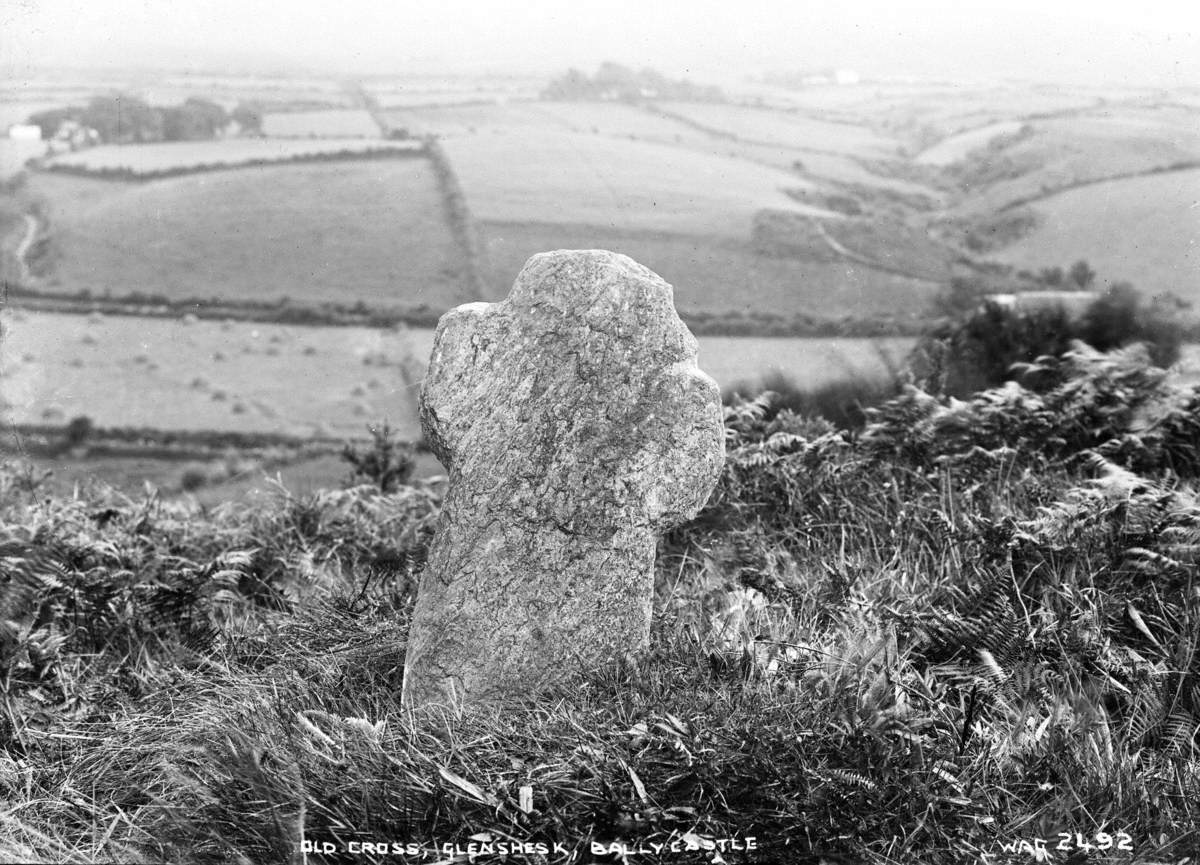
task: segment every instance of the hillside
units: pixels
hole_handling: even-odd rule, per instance
[[[179,298],[275,301],[285,297],[309,304],[367,302],[386,307],[425,303],[442,308],[464,299],[457,242],[450,231],[436,175],[424,158],[405,157],[396,159],[258,167],[247,173],[234,171],[197,174],[142,183],[123,183],[39,174],[29,182],[28,194],[45,201],[55,257],[48,285],[62,292],[121,295],[137,292]]]
[[[769,205],[819,213],[817,209],[791,203],[782,190],[788,185],[804,185],[783,173],[733,160],[710,157],[652,143],[543,131],[531,137],[514,135],[468,136],[449,139],[445,145],[476,218],[485,221],[547,222],[571,225],[599,225],[629,231],[724,237],[747,237],[754,212]]]
[[[0,317],[4,330],[3,374],[6,422],[18,424],[63,423],[83,414],[101,427],[144,427],[165,430],[205,430],[358,437],[368,422],[387,421],[408,440],[421,435],[415,412],[415,390],[430,352],[432,332],[345,327],[306,327],[205,320],[33,313]]]
[[[65,425],[80,412],[109,425],[353,436],[386,417],[412,439],[420,434],[393,369],[370,370],[346,339],[374,346],[398,322],[413,327],[422,346],[441,313],[460,302],[503,297],[531,254],[559,248],[605,248],[628,254],[672,283],[676,304],[692,331],[715,347],[706,361],[728,389],[781,374],[817,390],[835,376],[889,380],[864,338],[913,339],[951,302],[971,306],[981,295],[1053,288],[1054,270],[1086,260],[1097,291],[1126,280],[1152,298],[1173,295],[1189,304],[1171,313],[1187,325],[1196,321],[1200,289],[1194,251],[1200,97],[1193,91],[1041,84],[879,80],[819,85],[784,73],[697,92],[703,102],[629,91],[621,102],[601,87],[588,102],[544,99],[544,83],[521,77],[418,75],[336,80],[313,76],[193,75],[170,72],[127,78],[64,73],[0,89],[5,117],[23,121],[30,113],[121,92],[161,107],[200,98],[263,120],[263,132],[231,123],[212,140],[68,148],[25,169],[14,157],[0,195],[0,263],[9,302],[32,316],[0,348],[9,423]],[[130,485],[155,476],[175,488],[184,468],[178,461],[152,465],[129,458]],[[97,330],[88,345],[63,315],[97,312],[123,324]],[[86,461],[63,457],[63,471],[85,473]],[[281,339],[261,350],[247,332]],[[846,339],[844,352],[826,351],[828,339]],[[224,399],[191,386],[200,377]],[[119,481],[116,462],[96,466]],[[339,478],[327,465],[308,477]]]
[[[1106,227],[1136,222],[1145,229],[1118,254],[1119,230],[1103,227],[1104,242],[1076,243],[1089,229],[1062,205],[1039,209],[1039,202],[1089,183],[1188,166],[1200,158],[1197,110],[1186,94],[1124,88],[877,81],[843,85],[793,86],[786,77],[732,89],[724,102],[649,99],[576,101],[536,99],[528,79],[456,79],[436,75],[334,82],[171,78],[162,92],[178,96],[210,86],[215,98],[243,85],[247,102],[261,103],[269,134],[282,137],[99,148],[57,156],[50,166],[147,172],[295,155],[342,145],[332,134],[369,136],[344,140],[351,149],[379,146],[378,134],[437,137],[445,157],[435,170],[456,249],[429,236],[429,187],[412,189],[415,206],[401,215],[394,204],[376,212],[412,241],[412,287],[434,311],[450,305],[450,293],[416,287],[458,280],[496,297],[503,293],[530,253],[560,247],[616,247],[668,276],[694,313],[715,322],[737,311],[776,317],[773,333],[798,314],[817,320],[896,315],[894,329],[908,328],[951,277],[999,260],[1030,271],[1100,254],[1107,261],[1124,258],[1166,275],[1150,277],[1155,294],[1188,270],[1169,226],[1153,230],[1141,219],[1135,183],[1127,187],[1130,208],[1109,206]],[[349,173],[345,191],[307,196],[308,176],[297,170],[276,196],[256,192],[237,205],[225,201],[242,179],[212,179],[208,194],[183,186],[178,204],[168,194],[135,196],[75,219],[70,191],[58,205],[80,248],[47,258],[42,290],[79,291],[85,270],[112,286],[115,263],[105,256],[113,230],[162,246],[169,256],[161,269],[135,267],[135,291],[176,296],[192,288],[179,266],[197,268],[197,282],[236,286],[239,277],[210,253],[212,245],[236,244],[236,238],[168,215],[177,233],[214,237],[202,264],[175,254],[142,214],[192,206],[253,220],[251,201],[267,202],[258,222],[269,227],[275,200],[296,198],[301,213],[320,212],[312,197],[332,202],[364,194],[364,217],[387,184],[368,191]],[[238,291],[268,301],[284,293],[308,303],[330,289],[283,291],[304,267],[328,287],[335,270],[353,274],[353,302],[384,307],[384,281],[397,273],[350,238],[335,239],[330,248],[313,250],[326,259],[344,249],[349,260],[288,269],[262,262],[263,286]],[[753,233],[757,218],[776,210],[811,215],[793,240],[763,247]],[[1054,212],[1052,235],[1032,235],[1040,214]],[[361,234],[375,250],[387,248],[367,226]],[[279,92],[269,101],[251,98],[268,86]],[[409,195],[411,178],[388,180]],[[101,217],[113,227],[82,226]],[[268,243],[269,262],[282,260]],[[1060,242],[1080,250],[1052,250]]]
[[[1053,260],[1058,251],[1070,249],[1080,258],[1086,259],[1106,281],[1127,281],[1153,295],[1173,293],[1195,303],[1200,301],[1200,205],[1200,168],[1190,170],[1096,183],[1040,199],[1033,209],[1038,221],[1035,230],[994,254],[995,259],[1018,267],[1035,268]]]
[[[875,410],[861,435],[850,436],[755,401],[727,410],[728,461],[717,491],[700,517],[664,540],[658,561],[651,649],[643,658],[593,671],[580,686],[492,711],[404,713],[397,696],[414,585],[445,490],[439,482],[413,484],[387,496],[367,486],[210,509],[86,488],[65,499],[42,494],[36,477],[10,465],[0,471],[0,552],[18,590],[4,595],[5,750],[0,755],[0,788],[8,802],[0,858],[23,861],[284,861],[308,847],[309,861],[340,861],[362,846],[413,841],[412,857],[510,838],[563,849],[562,861],[586,861],[636,842],[647,864],[707,861],[702,845],[726,843],[727,861],[771,863],[1023,861],[1043,838],[1095,861],[1189,862],[1200,838],[1195,595],[1198,391],[1175,389],[1134,351],[1101,357],[1083,350],[1049,366],[1050,378],[945,402],[913,390]],[[510,861],[545,862],[535,847]]]

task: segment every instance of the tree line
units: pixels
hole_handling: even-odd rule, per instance
[[[725,98],[719,87],[700,85],[685,79],[670,79],[653,69],[647,68],[637,71],[617,63],[603,62],[593,77],[573,68],[552,81],[542,92],[542,99],[565,101],[615,100],[624,101],[638,101],[646,99],[722,102]]]
[[[126,94],[96,96],[82,106],[70,106],[38,112],[28,117],[28,122],[40,128],[43,139],[48,140],[55,137],[65,124],[75,123],[84,128],[94,130],[102,143],[138,143],[212,139],[223,133],[233,121],[244,131],[260,133],[263,115],[261,107],[251,103],[241,103],[229,113],[221,104],[194,96],[175,106],[153,106],[140,98]]]

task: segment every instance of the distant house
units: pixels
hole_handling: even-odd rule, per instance
[[[54,154],[73,151],[83,148],[93,146],[100,143],[100,136],[96,129],[84,126],[75,120],[64,120],[59,126],[49,143],[49,151]]]
[[[40,141],[42,136],[40,127],[32,124],[13,124],[8,129],[8,138],[12,140],[29,141]]]
[[[801,73],[799,80],[802,86],[821,86],[836,85],[847,86],[859,84],[861,80],[859,73],[852,69],[846,68],[828,68],[824,69],[814,70]]]
[[[1099,293],[1086,291],[1063,291],[1045,290],[1003,294],[995,294],[987,295],[987,300],[1008,309],[1019,312],[1030,312],[1062,308],[1071,319],[1079,319],[1099,297]]]

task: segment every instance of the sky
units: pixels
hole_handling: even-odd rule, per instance
[[[843,67],[868,75],[1200,86],[1200,2],[1189,0],[1125,2],[1058,0],[823,0],[605,0],[251,0],[1,0],[0,5],[0,77],[18,81],[36,68],[163,68],[213,71],[360,74],[470,72],[553,74],[571,65],[588,71],[606,59],[709,82],[768,71]]]

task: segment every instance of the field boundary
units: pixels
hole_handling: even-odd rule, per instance
[[[424,146],[404,146],[394,143],[363,149],[349,149],[277,158],[260,158],[224,163],[204,163],[167,169],[140,171],[125,166],[96,168],[39,161],[34,162],[36,171],[101,180],[123,182],[147,182],[197,174],[309,163],[363,161],[393,159],[430,158]],[[287,140],[307,140],[303,139],[282,139]]]
[[[349,307],[329,304],[314,307],[283,304],[215,303],[208,300],[152,301],[132,296],[107,298],[38,292],[22,286],[11,286],[6,306],[29,311],[84,315],[95,312],[131,317],[178,318],[191,313],[200,319],[310,326],[376,327],[381,329],[399,326],[434,329],[444,312],[423,305],[406,310],[371,309],[364,304]],[[738,308],[723,311],[679,312],[680,317],[694,334],[711,336],[780,337],[837,337],[918,336],[931,324],[932,319],[909,320],[888,316],[830,318],[798,313],[790,317],[768,312],[748,313]]]
[[[829,246],[834,252],[848,260],[879,271],[918,280],[933,282],[945,282],[948,280],[935,278],[929,273],[922,274],[886,263],[850,249],[827,231],[823,220],[810,217],[818,234]],[[934,242],[930,237],[930,244]],[[872,225],[877,223],[872,221]]]
[[[483,299],[485,295],[484,264],[484,249],[478,225],[470,211],[461,184],[445,150],[436,136],[425,137],[424,150],[434,167],[450,227],[459,244],[464,259],[466,275],[465,286],[468,301]]]
[[[150,443],[163,446],[172,444],[189,445],[202,445],[215,448],[233,447],[238,448],[281,446],[319,443],[338,444],[346,439],[342,436],[303,436],[284,433],[232,431],[193,429],[165,429],[153,427],[93,427],[87,438],[98,440],[104,439],[126,443]],[[63,429],[62,424],[26,423],[5,423],[1,435],[60,435]]]
[[[651,103],[643,103],[639,106],[649,112],[689,127],[719,139],[755,146],[771,148],[779,148],[800,153],[814,153],[848,159],[862,164],[856,155],[842,151],[748,138],[726,130],[711,126]],[[821,118],[811,118],[824,122],[834,122]],[[754,108],[754,106],[735,105],[735,107]],[[768,112],[774,109],[760,109]]]
[[[1076,189],[1111,182],[1135,179],[1170,173],[1200,169],[1200,159],[1178,161],[1169,165],[1150,169],[1115,174],[1106,177],[1075,181],[1035,195],[1020,197],[1005,204],[993,212],[1002,213],[1023,206],[1033,204]]]
[[[87,292],[74,294],[41,291],[24,285],[8,285],[6,306],[30,311],[76,314],[100,313],[133,317],[177,318],[189,313],[201,319],[228,319],[237,321],[316,326],[391,327],[401,324],[416,327],[434,327],[442,313],[424,303],[404,308],[373,308],[360,301],[353,304],[323,303],[319,305],[300,305],[267,301],[213,301],[207,298],[173,299],[133,292],[123,296],[97,297]]]
[[[36,242],[40,226],[37,218],[28,212],[19,214],[25,230],[11,250],[7,249],[10,239],[17,232],[10,232],[0,239],[0,278],[3,282],[3,290],[6,296],[11,287],[28,284],[32,278],[27,259],[28,252]]]

